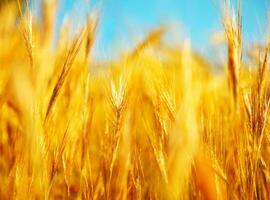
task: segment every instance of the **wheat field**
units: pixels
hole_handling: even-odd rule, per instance
[[[0,199],[169,199],[270,199],[270,129],[269,114],[270,98],[269,65],[268,58],[269,46],[267,42],[258,49],[254,49],[250,62],[246,63],[242,34],[240,0],[238,10],[225,6],[221,13],[224,31],[224,40],[227,48],[226,59],[220,71],[215,70],[214,64],[193,51],[189,39],[184,40],[180,48],[169,45],[163,40],[168,30],[163,26],[149,31],[148,35],[130,51],[121,52],[121,56],[109,61],[97,61],[91,53],[99,25],[99,17],[89,13],[87,20],[80,30],[72,34],[72,25],[66,24],[61,27],[59,37],[56,43],[53,36],[57,3],[53,0],[43,0],[41,7],[43,15],[39,20],[33,15],[26,2],[22,3],[18,0],[0,3]]]

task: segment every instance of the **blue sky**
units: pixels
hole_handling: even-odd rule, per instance
[[[101,11],[101,20],[98,33],[96,48],[105,54],[112,54],[116,45],[120,46],[124,46],[127,42],[135,39],[139,36],[143,36],[146,32],[152,28],[157,27],[161,24],[176,24],[180,31],[179,38],[184,36],[190,38],[192,42],[192,46],[199,52],[208,51],[210,37],[215,31],[222,30],[218,2],[221,0],[90,0],[88,6],[93,10],[97,9]],[[269,0],[242,0],[242,9],[243,31],[244,39],[248,41],[261,40],[266,31],[267,19],[267,11],[269,7]],[[75,21],[79,21],[85,11],[86,6],[78,0],[60,0],[60,7],[58,13],[58,26],[63,21],[64,17],[72,12],[75,17]],[[85,3],[85,0],[80,1]]]

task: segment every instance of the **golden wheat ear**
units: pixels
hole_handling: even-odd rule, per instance
[[[61,73],[56,83],[51,96],[49,102],[45,116],[45,122],[46,122],[49,116],[57,98],[63,85],[70,70],[72,66],[77,54],[80,49],[82,42],[83,35],[82,33],[84,32],[82,32],[78,34],[74,40],[67,54],[63,64]]]
[[[241,65],[242,43],[242,35],[241,28],[242,30],[241,11],[241,5],[240,0],[238,0],[238,8],[237,23],[235,17],[235,16],[229,5],[229,2],[226,6],[223,16],[223,24],[226,35],[227,41],[227,61],[228,77],[229,83],[235,102],[237,101],[238,95],[238,86],[240,71]]]
[[[134,49],[130,54],[128,58],[131,60],[136,59],[141,52],[146,48],[149,46],[154,45],[160,42],[162,37],[165,33],[166,32],[166,28],[165,27],[161,27],[155,30],[150,31],[147,36],[146,36],[142,42],[138,43]]]
[[[86,36],[85,53],[85,61],[87,62],[89,58],[89,55],[94,44],[95,38],[96,40],[96,35],[99,23],[99,17],[97,17],[89,15],[87,20],[86,31],[85,38]]]
[[[33,55],[33,49],[34,45],[33,40],[33,34],[32,30],[33,26],[32,22],[33,18],[29,5],[28,0],[26,2],[26,10],[23,14],[22,7],[21,8],[22,4],[19,0],[17,0],[18,10],[19,10],[20,20],[21,20],[19,30],[23,39],[26,49],[29,59],[30,66],[30,70],[33,71],[34,66]]]

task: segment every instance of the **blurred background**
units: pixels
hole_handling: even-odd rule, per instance
[[[169,28],[173,34],[169,35],[167,39],[181,43],[181,39],[190,38],[193,49],[204,56],[208,56],[217,53],[214,45],[212,41],[216,34],[222,31],[222,16],[220,2],[227,0],[58,0],[58,7],[55,26],[55,38],[57,38],[61,25],[66,21],[72,21],[75,29],[85,21],[87,12],[91,13],[96,12],[100,17],[100,22],[97,37],[94,48],[94,53],[96,57],[107,58],[113,57],[126,48],[132,48],[133,44],[140,40],[150,30],[162,25]],[[250,43],[265,43],[263,39],[268,32],[267,27],[269,0],[243,0],[241,3],[243,27],[243,36],[246,46]],[[39,16],[41,12],[39,8],[42,0],[31,0],[31,7],[36,15]],[[232,0],[232,7],[237,8],[237,0]],[[0,6],[5,2],[13,0],[0,0]]]
[[[116,46],[123,48],[131,41],[139,40],[148,30],[163,25],[169,26],[174,29],[179,38],[188,37],[191,39],[193,48],[203,54],[211,51],[209,45],[209,41],[215,33],[222,30],[220,0],[91,0],[87,3],[90,9],[96,9],[100,10],[101,18],[96,47],[105,54],[110,54],[111,50]],[[259,40],[263,38],[267,31],[267,23],[269,3],[268,0],[243,0],[242,4],[243,36],[244,40],[251,41]],[[64,18],[71,12],[80,13],[77,11],[82,11],[85,6],[83,6],[84,2],[78,3],[80,1],[68,0],[61,0],[58,15],[58,24],[62,23]],[[232,6],[237,7],[237,0],[234,0]]]

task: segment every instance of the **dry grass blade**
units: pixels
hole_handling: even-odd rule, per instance
[[[55,152],[53,152],[52,164],[51,168],[50,177],[50,181],[51,183],[57,171],[59,166],[58,166],[61,160],[65,147],[67,140],[68,127],[67,127],[59,144],[57,147]]]
[[[151,145],[152,150],[155,157],[155,160],[158,166],[158,168],[163,179],[166,184],[168,183],[168,177],[166,168],[165,164],[165,160],[164,151],[163,151],[161,143],[159,143],[159,145],[154,142],[152,138],[151,138],[149,134],[148,135],[148,139]]]
[[[87,109],[89,94],[89,85],[90,75],[91,74],[87,73],[87,77],[84,83],[84,95],[83,100],[82,117],[82,134],[81,138],[82,142],[82,146],[81,165],[81,169],[83,168],[84,164],[84,160],[87,150],[87,129],[88,109]]]

